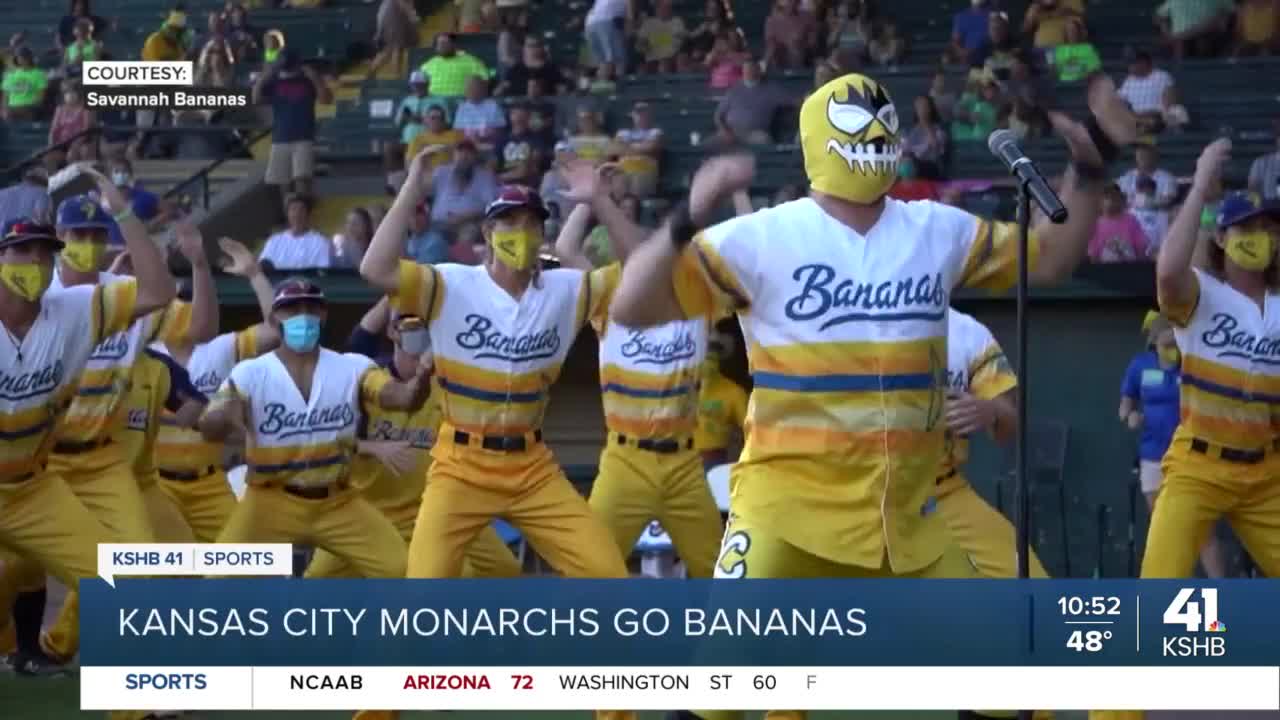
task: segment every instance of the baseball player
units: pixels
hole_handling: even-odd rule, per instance
[[[422,405],[430,389],[429,366],[424,365],[406,382],[397,381],[364,356],[336,353],[318,345],[327,310],[323,290],[307,280],[293,279],[284,281],[275,292],[271,320],[282,337],[282,346],[271,353],[236,364],[197,424],[207,441],[220,444],[238,430],[246,436],[247,488],[217,540],[226,543],[263,542],[307,543],[328,550],[352,565],[361,577],[379,578],[404,576],[406,548],[392,524],[352,486],[351,461],[356,445],[356,431],[368,407],[414,411]]]
[[[702,368],[697,427],[694,438],[695,449],[701,454],[704,469],[708,470],[733,461],[729,447],[735,443],[735,435],[742,433],[745,421],[748,400],[746,391],[736,382],[723,374],[721,365],[733,354],[734,342],[732,336],[720,331],[713,331],[709,339],[707,356]]]
[[[1017,232],[1014,224],[981,220],[962,210],[928,201],[903,202],[887,198],[900,156],[899,116],[887,90],[870,78],[852,73],[825,84],[807,97],[800,111],[800,136],[810,196],[703,228],[716,205],[750,184],[754,168],[746,158],[716,158],[704,165],[693,179],[689,198],[627,261],[610,310],[615,320],[639,328],[712,312],[737,312],[748,342],[748,355],[754,375],[744,449],[731,474],[732,512],[715,574],[724,578],[836,577],[969,577],[976,572],[932,506],[937,470],[944,455],[948,309],[951,292],[960,287],[1004,289],[1016,282]],[[1098,77],[1089,92],[1095,119],[1088,128],[1056,113],[1054,123],[1074,158],[1061,194],[1071,216],[1062,225],[1037,225],[1030,240],[1033,281],[1042,284],[1066,279],[1084,255],[1107,179],[1105,161],[1117,153],[1110,131],[1129,141],[1137,132],[1111,81]],[[705,713],[703,717],[740,717],[740,713]]]
[[[434,446],[441,421],[439,387],[434,383],[428,400],[419,410],[412,412],[386,410],[370,406],[358,429],[358,453],[352,463],[352,478],[367,500],[384,513],[396,528],[406,545],[411,539],[431,459],[430,450]],[[379,355],[379,341],[384,332],[394,345],[392,355],[381,358],[378,364],[399,380],[411,378],[431,352],[429,331],[419,317],[402,315],[389,322],[391,313],[388,299],[384,298],[367,312],[353,332],[347,350],[373,358]],[[514,577],[522,574],[519,563],[494,529],[490,527],[480,533],[467,548],[463,577]],[[306,577],[356,577],[354,568],[334,554],[322,549],[316,552],[306,571]]]
[[[590,506],[612,531],[620,552],[626,557],[647,525],[656,519],[670,536],[691,578],[711,578],[723,525],[692,438],[697,424],[699,382],[712,320],[706,315],[638,331],[611,321],[607,309],[591,321],[599,339],[600,386],[608,435],[589,500]],[[595,181],[601,174],[587,162],[566,170],[569,198],[581,201],[568,216],[556,242],[556,252],[563,264],[591,271],[593,264],[582,251],[593,211],[606,226],[614,254],[624,263],[630,250],[645,239],[645,232],[631,223],[604,190],[608,183]],[[616,263],[603,269],[601,294],[610,295],[622,268]]]
[[[409,577],[457,577],[460,573],[466,546],[496,517],[502,516],[520,529],[543,558],[570,577],[626,577],[626,566],[610,535],[566,478],[542,438],[541,425],[549,397],[548,392],[578,331],[602,309],[601,274],[569,269],[541,270],[538,264],[547,212],[538,193],[521,186],[505,186],[486,209],[482,232],[492,252],[485,266],[421,265],[402,260],[409,218],[425,187],[426,151],[415,157],[405,183],[362,260],[361,275],[394,298],[400,312],[422,318],[429,330],[441,391],[442,423],[410,549]]]
[[[156,444],[159,487],[176,504],[199,542],[215,542],[237,504],[222,465],[223,444],[206,442],[201,434],[168,412],[161,416],[161,424]],[[229,274],[246,279],[252,288],[262,311],[264,322],[237,332],[222,333],[205,343],[193,343],[180,338],[152,345],[159,351],[171,357],[187,370],[197,391],[210,397],[215,393],[237,363],[270,352],[280,344],[279,334],[269,321],[274,291],[251,252],[242,243],[223,237],[218,246],[227,259],[222,269]]]
[[[97,543],[118,540],[119,534],[108,528],[85,506],[48,462],[54,443],[54,427],[76,396],[78,380],[96,346],[170,303],[176,291],[163,259],[121,197],[102,176],[93,173],[136,261],[137,278],[66,288],[51,288],[55,254],[65,247],[54,228],[21,219],[7,223],[0,241],[0,321],[5,331],[0,341],[11,347],[0,355],[0,428],[7,440],[0,444],[0,549],[7,553],[3,620],[12,606],[16,625],[17,653],[9,664],[23,674],[45,674],[54,668],[38,646],[45,596],[43,577],[45,568],[68,587],[75,588],[79,578],[96,576]],[[15,567],[32,569],[28,574],[13,573]]]

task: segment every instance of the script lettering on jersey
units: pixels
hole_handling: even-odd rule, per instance
[[[806,264],[794,270],[793,279],[802,284],[799,292],[785,303],[784,310],[787,317],[796,321],[807,321],[825,317],[820,329],[825,330],[838,325],[860,321],[901,321],[917,320],[940,321],[945,318],[949,293],[940,274],[929,274],[876,282],[861,282],[846,278],[838,278],[835,268],[825,264]]]
[[[49,393],[57,388],[64,376],[64,367],[61,359],[41,368],[28,372],[12,374],[0,369],[0,399],[17,402]]]
[[[325,407],[314,408],[303,412],[290,411],[283,403],[267,403],[263,409],[263,418],[258,427],[258,432],[263,435],[275,436],[279,439],[320,432],[340,431],[354,423],[356,419],[355,410],[347,403],[341,403]]]
[[[697,351],[696,341],[692,333],[686,331],[673,338],[655,338],[648,336],[641,330],[629,330],[629,339],[620,347],[623,357],[632,360],[637,364],[668,364],[693,358]]]
[[[368,440],[377,441],[407,442],[416,449],[430,449],[435,445],[436,433],[428,428],[417,428],[398,426],[389,420],[381,420],[371,424],[368,430]]]
[[[220,375],[214,370],[210,370],[192,377],[192,383],[195,388],[206,395],[210,395],[216,392],[222,381]]]
[[[495,329],[491,320],[483,315],[469,314],[465,320],[469,327],[466,331],[457,334],[455,339],[458,345],[464,349],[473,351],[475,359],[496,359],[516,362],[550,358],[555,356],[560,347],[561,340],[556,327],[524,334],[509,336]]]
[[[1213,326],[1202,334],[1202,341],[1206,347],[1216,350],[1219,357],[1243,359],[1264,364],[1280,365],[1280,338],[1259,337],[1239,327],[1239,322],[1235,317],[1227,313],[1216,313],[1212,318]]]
[[[105,339],[92,350],[91,359],[96,360],[118,360],[124,358],[128,353],[130,346],[129,338],[127,333],[117,333]]]

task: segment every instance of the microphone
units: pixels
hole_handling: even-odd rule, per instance
[[[1068,211],[1033,162],[1026,156],[1018,145],[1016,135],[1008,129],[998,129],[991,133],[988,140],[988,148],[1010,171],[1020,182],[1037,205],[1053,223],[1058,224],[1065,222],[1068,216]]]

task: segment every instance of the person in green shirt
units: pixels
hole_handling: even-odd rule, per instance
[[[958,142],[985,141],[989,135],[996,127],[999,115],[1000,93],[998,82],[994,78],[987,76],[980,79],[976,88],[973,83],[958,100],[953,110],[953,121],[951,125],[951,139]]]
[[[15,54],[13,66],[4,72],[3,79],[0,83],[0,92],[3,96],[3,114],[6,120],[35,120],[42,106],[47,86],[47,76],[45,71],[35,66],[33,54],[29,48],[23,47]]]
[[[101,48],[101,43],[92,37],[93,27],[92,21],[86,18],[80,18],[73,27],[74,40],[64,48],[64,66],[69,71],[86,61],[94,61],[99,59]]]
[[[471,77],[477,75],[486,79],[491,77],[490,71],[482,61],[466,52],[456,49],[454,33],[441,33],[436,36],[435,47],[436,55],[425,62],[420,69],[429,79],[433,95],[451,98],[460,98],[464,95],[467,82]]]
[[[1066,43],[1057,46],[1053,49],[1051,57],[1059,81],[1065,83],[1077,82],[1096,72],[1101,70],[1101,60],[1096,48],[1086,39],[1083,24],[1078,21],[1071,21],[1066,28]]]

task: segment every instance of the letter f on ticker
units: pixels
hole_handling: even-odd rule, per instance
[[[812,688],[816,681],[816,675],[807,675],[807,688]]]

